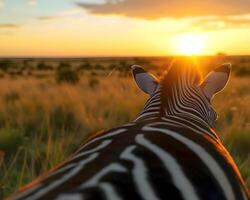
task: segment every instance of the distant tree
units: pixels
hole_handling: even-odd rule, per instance
[[[241,63],[250,63],[250,59],[246,57],[242,57],[239,61]]]
[[[3,69],[1,70],[6,71],[11,68],[14,67],[14,62],[8,59],[3,59],[5,60],[0,60],[0,69]]]
[[[97,63],[95,66],[95,69],[104,70],[105,70],[105,67],[101,64]]]
[[[89,70],[93,69],[93,67],[89,62],[86,62],[82,63],[78,69],[79,70]]]
[[[240,64],[235,64],[233,68],[233,72],[234,72],[236,76],[250,76],[250,63],[238,63]]]
[[[31,70],[32,68],[31,61],[33,60],[28,59],[24,59],[22,63],[22,69],[26,69]]]
[[[217,55],[218,56],[227,56],[227,54],[222,52],[218,52]]]
[[[79,76],[77,72],[77,71],[72,69],[70,64],[69,63],[61,62],[58,67],[56,73],[56,79],[58,83],[67,82],[67,83],[76,84],[78,81],[79,83]]]
[[[145,58],[141,58],[135,57],[134,59],[134,63],[138,64],[139,65],[150,65],[151,62],[149,62],[151,61]]]
[[[108,67],[109,70],[113,70],[118,67],[117,66],[117,65],[113,63],[111,63]]]
[[[51,70],[54,68],[42,61],[38,63],[37,65],[37,69],[40,70]]]
[[[28,66],[29,64],[29,60],[25,59],[23,61],[23,66]]]
[[[119,70],[121,75],[123,76],[127,76],[129,74],[130,70],[130,64],[125,61],[121,61],[118,66],[118,70]]]

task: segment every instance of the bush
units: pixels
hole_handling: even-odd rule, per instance
[[[37,69],[40,70],[51,70],[54,68],[52,67],[51,66],[46,64],[47,63],[41,62],[39,62],[37,66]]]
[[[60,63],[57,69],[57,71],[56,78],[58,83],[67,82],[67,83],[76,84],[78,81],[79,83],[79,77],[77,71],[76,71],[72,69],[70,64],[68,63]]]
[[[238,76],[250,76],[250,63],[241,63],[240,65],[236,65],[233,67],[235,75]]]
[[[5,74],[2,72],[0,72],[0,78],[4,78]]]
[[[7,128],[5,127],[0,129],[0,149],[6,153],[10,154],[11,153],[16,152],[17,149],[22,145],[23,141],[23,136],[22,131],[17,129],[11,128]]]
[[[94,71],[93,72],[92,70],[90,75],[93,77],[98,76],[98,73]]]
[[[78,69],[79,70],[90,70],[94,67],[88,62],[84,62],[86,63],[81,64]]]
[[[229,136],[225,137],[224,142],[228,148],[231,152],[240,155],[241,158],[247,159],[248,155],[249,157],[250,147],[250,136],[248,131],[244,130],[232,130],[232,132],[227,135]]]
[[[120,73],[121,76],[125,76],[129,75],[130,71],[130,67],[131,65],[125,61],[121,61],[118,67],[118,69]]]
[[[99,80],[95,78],[92,78],[90,79],[88,84],[90,88],[95,89],[99,84]]]
[[[104,66],[100,64],[96,64],[94,68],[98,70],[105,70],[105,67]]]
[[[18,95],[20,94],[14,91],[9,91],[11,92],[6,93],[4,97],[5,101],[8,103],[13,103],[18,100],[19,100],[20,96]]]
[[[113,70],[117,68],[117,65],[113,63],[112,63],[108,66],[108,70]]]
[[[2,71],[7,71],[8,69],[13,67],[14,65],[13,61],[6,59],[5,60],[1,60],[0,63],[0,69],[4,70]]]

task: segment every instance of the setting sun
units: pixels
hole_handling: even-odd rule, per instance
[[[193,55],[202,54],[204,49],[204,41],[201,36],[195,35],[183,35],[179,37],[177,43],[177,49],[178,53],[186,55]]]

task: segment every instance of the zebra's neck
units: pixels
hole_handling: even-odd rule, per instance
[[[145,105],[142,111],[134,121],[136,121],[135,122],[149,119],[154,118],[161,117],[161,87],[159,87],[155,93],[151,96],[145,104]]]
[[[200,116],[195,114],[196,113],[178,113],[172,114],[166,111],[164,107],[164,105],[162,105],[161,96],[162,89],[159,85],[159,87],[155,93],[151,96],[145,104],[144,108],[142,111],[134,121],[134,122],[138,122],[152,119],[156,119],[158,118],[162,120],[166,120],[170,122],[172,122],[173,125],[187,127],[186,124],[189,124],[192,129],[196,129],[195,133],[196,132],[210,133],[208,134],[213,136],[214,139],[218,139],[217,135],[213,132],[213,127],[201,117]]]

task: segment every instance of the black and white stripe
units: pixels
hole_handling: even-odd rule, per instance
[[[161,115],[161,89],[159,86],[157,90],[153,95],[146,103],[143,110],[136,119],[135,121],[138,121],[151,118],[160,117]]]

